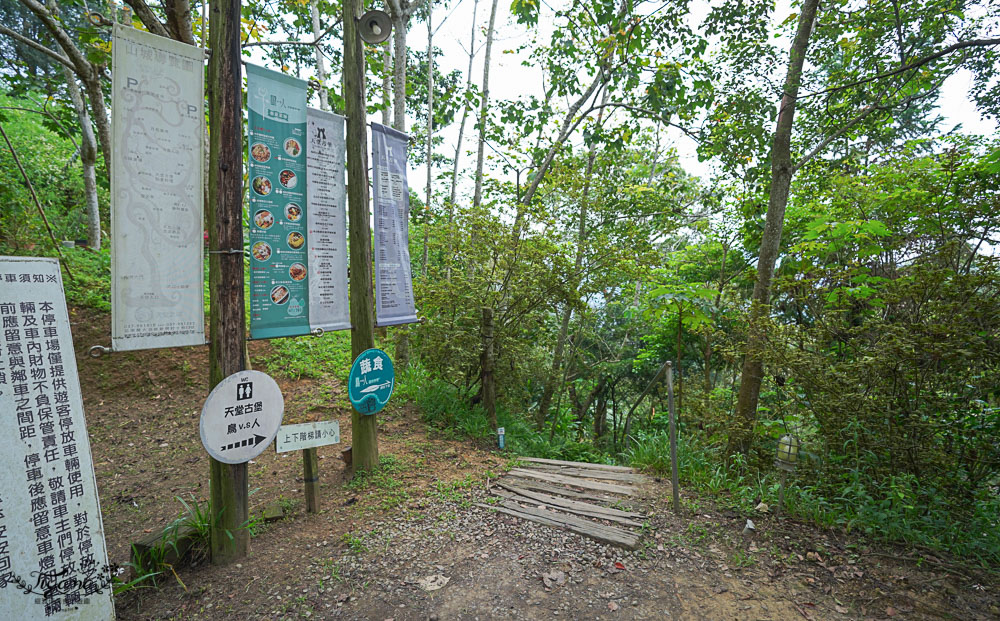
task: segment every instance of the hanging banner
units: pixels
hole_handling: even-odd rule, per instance
[[[0,607],[4,619],[19,620],[51,619],[98,620],[113,619],[112,588],[99,501],[70,326],[58,260],[0,256],[0,413],[0,537]]]
[[[374,206],[374,244],[376,287],[376,325],[381,327],[417,322],[414,300],[408,239],[409,197],[406,173],[407,135],[379,124],[372,123]]]
[[[116,24],[113,43],[111,200],[112,266],[112,350],[125,350],[205,344],[203,244],[204,130],[203,51],[199,48]]]
[[[306,207],[307,223],[309,286],[308,316],[310,329],[327,331],[351,328],[348,303],[345,162],[345,118],[328,112],[310,108],[307,112],[308,132],[306,155],[307,161],[307,202]]]
[[[251,338],[259,339],[309,334],[309,282],[313,276],[308,270],[306,147],[306,117],[307,81],[246,63],[247,79],[250,226],[249,231],[250,253]]]

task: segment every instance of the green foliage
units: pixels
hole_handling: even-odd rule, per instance
[[[332,373],[341,375],[345,378],[353,362],[352,356],[350,331],[325,332],[321,337],[302,336],[297,338],[275,339],[271,341],[274,353],[261,362],[269,372],[283,375],[292,379],[307,378],[319,379]]]
[[[423,420],[438,431],[458,437],[466,437],[477,440],[481,447],[497,448],[496,432],[489,427],[485,413],[479,405],[470,405],[468,397],[462,397],[460,391],[445,381],[431,377],[420,364],[412,364],[405,375],[401,377],[397,386],[398,396],[412,401],[419,406]],[[607,463],[609,458],[590,444],[569,440],[550,440],[546,434],[537,431],[522,417],[512,413],[502,406],[497,409],[498,424],[505,428],[506,451],[514,455]]]
[[[86,208],[83,178],[74,142],[61,131],[62,126],[53,126],[41,112],[42,108],[32,99],[12,98],[0,92],[0,121],[48,218],[57,240],[86,238]],[[36,253],[55,254],[49,236],[29,190],[6,142],[0,140],[0,174],[5,181],[0,186],[0,247],[5,253],[21,255]],[[102,209],[102,219],[107,222],[108,195],[106,188],[99,188],[99,198]]]

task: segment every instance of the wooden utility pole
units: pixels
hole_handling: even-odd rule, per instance
[[[209,201],[208,206],[210,317],[210,390],[231,374],[245,370],[245,328],[242,211],[242,101],[240,55],[241,0],[213,0],[211,8],[210,21],[209,104],[210,114]],[[211,532],[211,561],[216,564],[226,564],[246,556],[248,549],[248,532],[243,527],[248,519],[248,480],[246,463],[229,465],[210,458],[212,527]]]
[[[369,200],[366,119],[365,74],[363,43],[358,32],[358,23],[362,9],[362,0],[344,0],[342,17],[344,44],[343,69],[343,89],[347,122],[346,144],[347,186],[349,218],[350,270],[350,315],[352,326],[352,353],[353,359],[374,346],[373,322],[372,251]],[[373,469],[379,464],[376,415],[363,415],[352,409],[352,459],[355,471]]]

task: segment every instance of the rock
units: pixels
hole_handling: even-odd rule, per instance
[[[769,511],[769,507],[766,503],[762,502],[760,502],[755,508],[755,510],[761,513],[768,513]]]
[[[416,583],[422,590],[429,592],[435,591],[440,589],[447,585],[450,580],[450,578],[440,574],[436,574],[417,579]]]
[[[552,571],[541,575],[541,578],[545,587],[550,588],[564,584],[566,581],[566,575],[564,572],[557,570]]]

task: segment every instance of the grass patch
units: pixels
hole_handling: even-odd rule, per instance
[[[274,353],[262,361],[263,365],[269,373],[294,379],[307,378],[318,379],[331,374],[342,374],[345,379],[353,361],[352,355],[350,331],[328,332],[319,337],[307,337],[276,339],[270,341]]]

